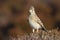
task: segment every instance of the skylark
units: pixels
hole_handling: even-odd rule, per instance
[[[43,29],[43,30],[47,31],[42,22],[36,14],[34,7],[35,6],[31,6],[29,10],[30,15],[29,16],[28,18],[30,26],[33,28],[32,30],[34,34],[35,30],[36,28],[36,32],[39,32],[39,29]]]

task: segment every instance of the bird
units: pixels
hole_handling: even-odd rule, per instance
[[[29,10],[29,15],[28,20],[30,25],[32,29],[33,34],[34,33],[36,29],[37,34],[39,31],[39,29],[41,29],[47,32],[47,31],[42,22],[41,19],[40,20],[35,11],[35,10],[34,6],[31,6]]]

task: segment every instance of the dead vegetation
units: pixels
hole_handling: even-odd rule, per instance
[[[25,34],[21,36],[18,35],[15,37],[10,36],[10,39],[8,40],[60,40],[60,35],[59,31],[58,31],[55,29],[48,32],[49,33],[42,31],[38,33],[35,33]]]

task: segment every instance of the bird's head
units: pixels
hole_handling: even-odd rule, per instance
[[[30,14],[35,14],[35,11],[34,6],[31,6],[29,10]]]

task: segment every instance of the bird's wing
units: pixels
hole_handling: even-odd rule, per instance
[[[41,20],[39,19],[37,19],[37,21],[40,25],[44,26]]]
[[[36,21],[42,28],[44,30],[47,32],[47,31],[42,22],[37,16],[36,19],[37,17],[37,21]]]

